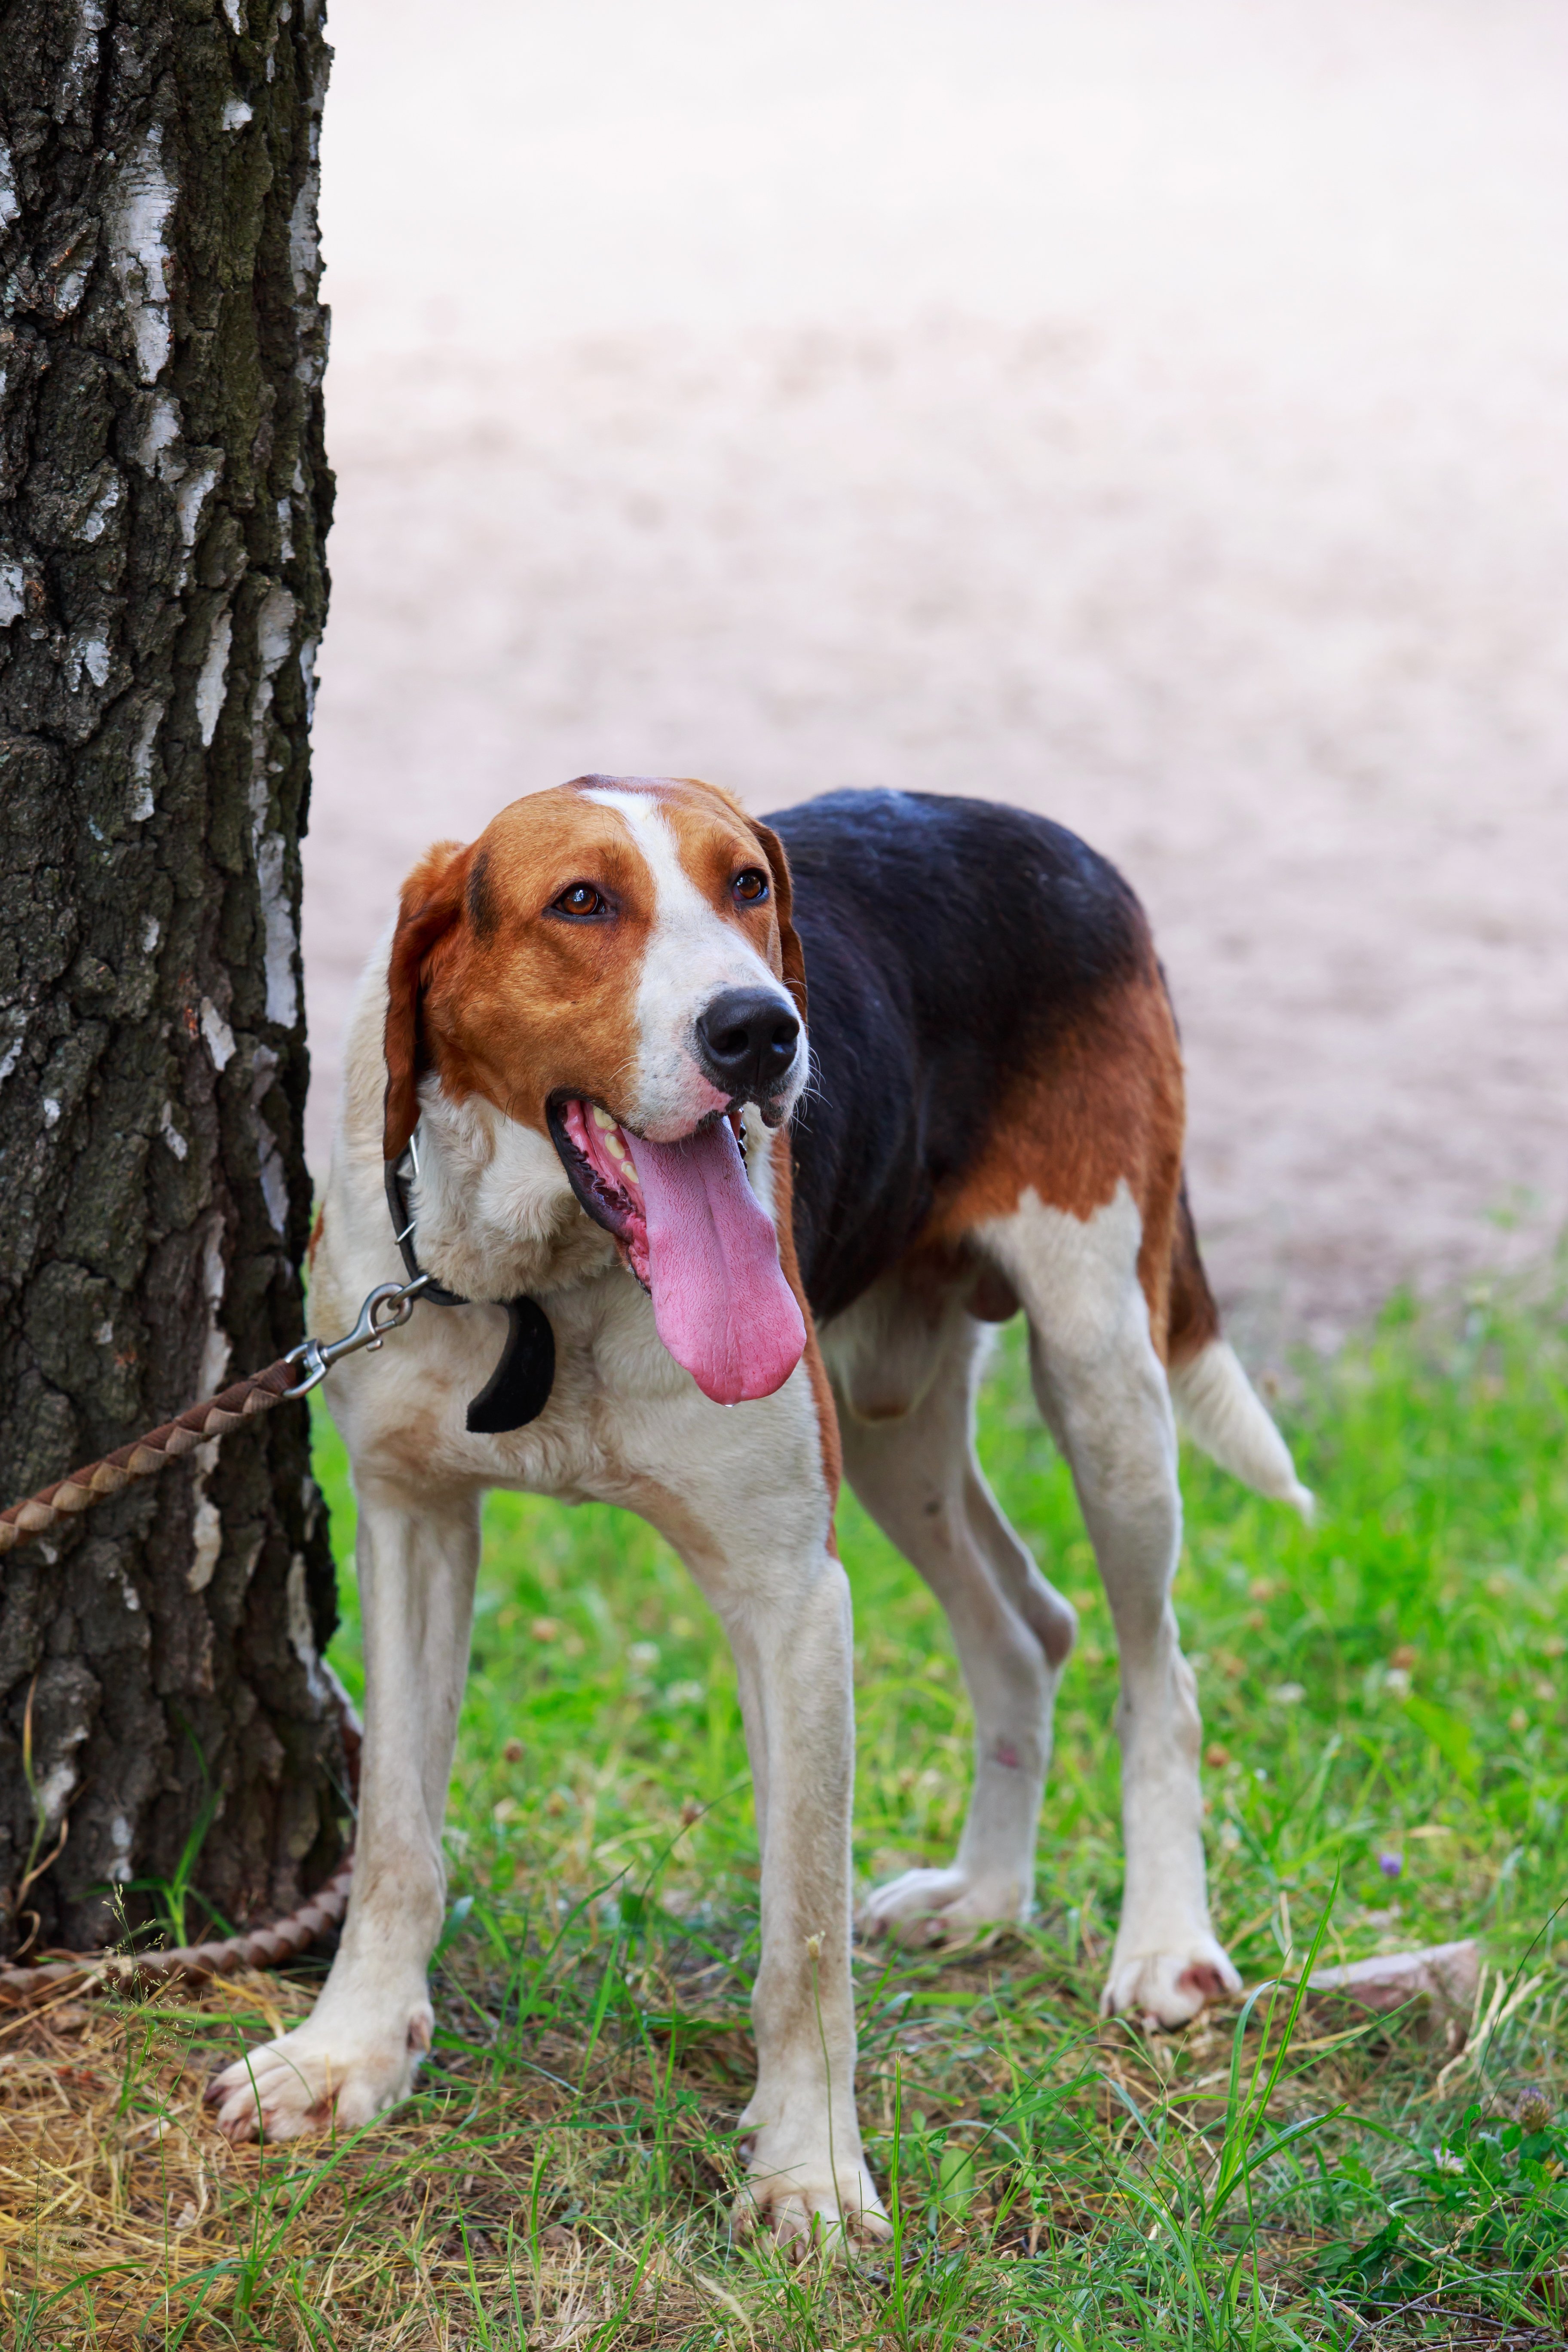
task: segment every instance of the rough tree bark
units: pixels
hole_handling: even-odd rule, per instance
[[[317,299],[317,140],[329,57],[318,0],[5,0],[0,12],[0,1502],[9,1502],[283,1351],[301,1332],[299,1267],[310,1208],[300,1136],[307,1069],[297,923],[313,658],[326,604],[323,541],[332,496],[321,433],[326,317]],[[289,1407],[0,1564],[0,1948],[111,1939],[116,1890],[133,1922],[150,1908],[134,1880],[174,1881],[195,1843],[195,1883],[215,1915],[237,1924],[289,1906],[333,1865],[342,1842],[342,1750],[318,1653],[333,1622],[333,1583],[301,1408]]]

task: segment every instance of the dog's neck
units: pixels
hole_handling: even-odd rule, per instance
[[[407,1188],[419,1263],[436,1280],[468,1300],[503,1302],[525,1294],[540,1298],[610,1270],[618,1256],[612,1238],[588,1218],[576,1201],[554,1148],[547,1137],[511,1120],[479,1096],[454,1104],[433,1077],[421,1084],[417,1174]]]

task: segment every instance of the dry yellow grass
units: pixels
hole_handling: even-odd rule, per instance
[[[569,2087],[550,2081],[547,2061],[568,2056],[564,2036],[542,2036],[536,2096],[520,2101],[516,2088],[419,2103],[354,2138],[264,2150],[231,2147],[208,2121],[201,2094],[220,2052],[288,2026],[310,2009],[310,1985],[256,1974],[153,2005],[79,1994],[0,2020],[0,2281],[8,2290],[14,2343],[113,2345],[178,2342],[195,2352],[244,2339],[312,2348],[325,2342],[412,2352],[470,2342],[478,2309],[566,2346],[605,2326],[630,2296],[640,2341],[678,2340],[724,2292],[701,2289],[661,2247],[644,2263],[597,2233],[569,2231],[546,2218],[574,2168],[569,2150],[551,2147],[551,2126],[574,2102]],[[612,2096],[625,2067],[606,2054],[584,2087],[595,2103]]]

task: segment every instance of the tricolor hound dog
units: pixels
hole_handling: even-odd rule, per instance
[[[372,1286],[400,1275],[395,1226],[458,1310],[424,1307],[378,1359],[344,1361],[328,1394],[353,1461],[367,1684],[357,1864],[341,1948],[310,2021],[225,2071],[212,2091],[231,2136],[359,2125],[406,2095],[432,2032],[426,1969],[444,1913],[442,1819],[468,1654],[483,1491],[496,1486],[631,1507],[671,1542],[724,1623],[737,1664],[762,1849],[757,2085],[744,2115],[752,2219],[787,2241],[821,2229],[885,2230],[856,2125],[850,1952],[853,1738],[849,1591],[832,1536],[839,1471],[948,1610],[974,1712],[974,1791],[952,1866],[911,1871],[869,1895],[862,1932],[930,1937],[1026,1914],[1055,1696],[1076,1621],[996,1508],[973,1452],[973,1397],[987,1324],[1026,1313],[1037,1404],[1070,1465],[1120,1639],[1127,1886],[1103,2005],[1174,2025],[1239,1984],[1206,1910],[1194,1688],[1169,1599],[1182,1528],[1173,1402],[1202,1445],[1259,1492],[1306,1506],[1285,1446],[1219,1331],[1183,1191],[1184,1069],[1145,917],[1116,871],[1064,829],[1001,805],[892,793],[837,793],[763,824],[698,782],[591,777],[515,802],[469,846],[437,845],[416,867],[360,992],[310,1295],[314,1325],[342,1329]]]

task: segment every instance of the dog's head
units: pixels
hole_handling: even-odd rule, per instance
[[[454,1102],[479,1095],[507,1118],[550,1136],[582,1207],[612,1233],[653,1297],[660,1337],[708,1393],[727,1402],[769,1393],[794,1368],[805,1341],[800,1312],[778,1269],[776,1237],[747,1180],[738,1143],[742,1108],[754,1102],[770,1128],[787,1120],[806,1078],[805,966],[792,922],[789,867],[776,836],[716,788],[687,780],[590,778],[511,803],[471,845],[437,845],[406,881],[389,963],[384,1152],[401,1157],[419,1117],[419,1081],[431,1071]]]

